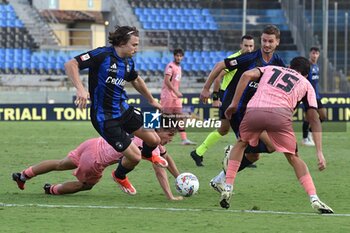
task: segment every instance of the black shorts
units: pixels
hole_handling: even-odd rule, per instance
[[[221,99],[222,104],[219,109],[219,115],[220,119],[226,119],[225,115],[224,114],[229,105],[231,104],[234,93],[228,92],[230,91],[225,91],[223,95],[222,100]]]
[[[143,115],[138,109],[134,109],[131,105],[128,110],[120,117],[115,119],[107,120],[103,122],[97,122],[95,119],[91,118],[91,121],[94,127],[98,132],[116,151],[121,152],[125,150],[131,143],[130,134],[131,134],[143,126]]]
[[[318,110],[319,109],[320,109],[324,108],[323,103],[322,105],[321,99],[317,99]],[[307,111],[309,109],[309,105],[306,101],[305,103],[303,102],[304,107],[304,111]]]
[[[219,92],[219,98],[221,102],[222,102],[225,90],[220,89]]]
[[[230,120],[230,124],[231,128],[235,134],[237,139],[239,136],[239,127],[243,119],[244,115],[244,111],[239,111],[232,115],[232,116]]]

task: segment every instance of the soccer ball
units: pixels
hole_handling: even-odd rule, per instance
[[[178,193],[183,196],[188,197],[192,196],[193,194],[197,193],[197,192],[199,188],[199,182],[197,178],[194,174],[186,172],[187,173],[183,173],[178,176],[175,181],[175,186]]]
[[[224,157],[222,163],[223,167],[223,171],[225,172],[226,175],[227,166],[228,168],[228,163],[230,155],[230,152],[233,147],[232,145],[229,145],[225,147],[224,152]]]

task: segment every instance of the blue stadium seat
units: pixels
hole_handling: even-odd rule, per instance
[[[168,24],[168,28],[169,30],[173,30],[177,29],[176,24],[175,22],[169,22]]]
[[[6,19],[7,17],[7,13],[4,11],[0,11],[0,20],[2,21]]]
[[[7,19],[6,22],[6,26],[9,27],[15,27],[16,25],[15,26],[15,22],[16,21]]]
[[[171,15],[176,15],[176,9],[172,8],[168,8],[170,9],[166,9],[168,10],[168,14]]]
[[[210,14],[209,9],[202,9],[200,14],[204,16],[210,16]]]
[[[152,23],[150,22],[144,21],[143,24],[143,28],[148,30],[151,29],[152,29]]]
[[[144,24],[148,22],[148,16],[143,14],[139,15],[138,15],[140,22],[142,22]]]
[[[188,8],[184,8],[182,11],[182,14],[185,16],[191,16],[192,14],[192,9]]]
[[[209,24],[208,29],[213,30],[217,30],[218,28],[215,22],[209,22],[211,23],[207,23]]]
[[[159,15],[156,15],[152,16],[152,20],[155,21],[159,22],[163,22],[163,16],[158,14]]]
[[[160,28],[160,22],[155,22],[155,21],[151,23],[151,29],[156,30]]]
[[[159,10],[156,8],[150,8],[150,15],[155,16],[159,15]]]
[[[159,29],[164,30],[168,29],[168,23],[166,22],[160,22],[159,27]]]
[[[16,19],[16,15],[15,12],[8,11],[6,15],[6,18],[10,20],[12,20]]]
[[[170,22],[172,22],[172,16],[167,14],[165,15],[163,15],[163,21],[167,23]]]
[[[5,4],[4,9],[5,7],[5,11],[12,12],[14,12],[14,10],[12,6],[13,5],[7,4]]]
[[[184,23],[184,29],[186,30],[190,30],[194,29],[193,25],[194,24],[189,21],[188,21]]]
[[[141,8],[134,8],[134,11],[136,15],[141,15],[143,13],[143,9]]]
[[[190,71],[191,67],[189,63],[183,63],[182,68],[184,69],[182,70],[189,71]]]
[[[167,9],[163,8],[161,8],[160,10],[159,8],[159,13],[158,11],[159,15],[166,16],[168,15],[168,13]]]
[[[175,10],[175,14],[182,17],[185,15],[184,9],[180,8],[178,8]]]

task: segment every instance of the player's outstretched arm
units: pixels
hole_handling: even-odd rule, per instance
[[[165,169],[157,166],[153,165],[154,171],[155,169],[156,176],[162,188],[164,193],[166,196],[168,200],[181,200],[184,198],[181,196],[174,196],[172,193],[169,183],[168,177]]]
[[[143,96],[148,100],[149,104],[156,108],[161,110],[161,106],[153,97],[151,93],[147,87],[143,79],[139,76],[134,80],[130,82],[136,90]]]
[[[179,175],[180,174],[175,163],[175,162],[171,156],[168,153],[164,155],[164,158],[167,160],[168,164],[168,168],[167,166],[168,171],[172,174],[174,178],[177,178]]]
[[[216,63],[214,67],[211,71],[204,85],[200,95],[200,98],[202,102],[206,103],[207,101],[210,97],[210,88],[212,84],[222,70],[226,68],[225,62],[223,61],[219,61],[221,62]]]
[[[250,70],[243,73],[237,85],[235,93],[231,103],[225,112],[225,115],[227,119],[231,119],[232,114],[236,112],[238,104],[242,96],[245,89],[250,81],[254,81],[258,80],[261,75],[261,73],[259,69],[255,68],[255,69]]]
[[[74,59],[72,59],[67,62],[64,65],[66,72],[67,75],[72,82],[77,91],[76,92],[76,98],[75,103],[80,109],[85,108],[87,104],[87,100],[89,99],[89,95],[88,91],[84,88],[83,84],[80,78],[79,71],[79,66],[78,62]]]
[[[314,139],[315,144],[318,161],[318,167],[320,171],[324,170],[326,167],[326,161],[323,154],[322,147],[322,128],[321,124],[317,110],[313,108],[309,108],[306,113],[308,121],[309,121],[312,131],[313,141]]]

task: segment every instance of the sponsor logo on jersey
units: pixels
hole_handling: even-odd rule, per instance
[[[110,66],[111,67],[107,69],[107,72],[111,72],[116,73],[118,72],[118,69],[116,63],[114,63],[114,64]]]
[[[107,80],[106,78],[106,83],[108,83],[118,86],[124,87],[126,83],[127,82],[123,79],[119,78],[114,78],[110,76],[108,76]]]
[[[88,55],[87,53],[85,54],[80,56],[80,58],[82,61],[86,61],[86,60],[90,59],[89,53]]]
[[[256,88],[258,88],[258,85],[259,83],[252,81],[249,83],[249,87]]]

